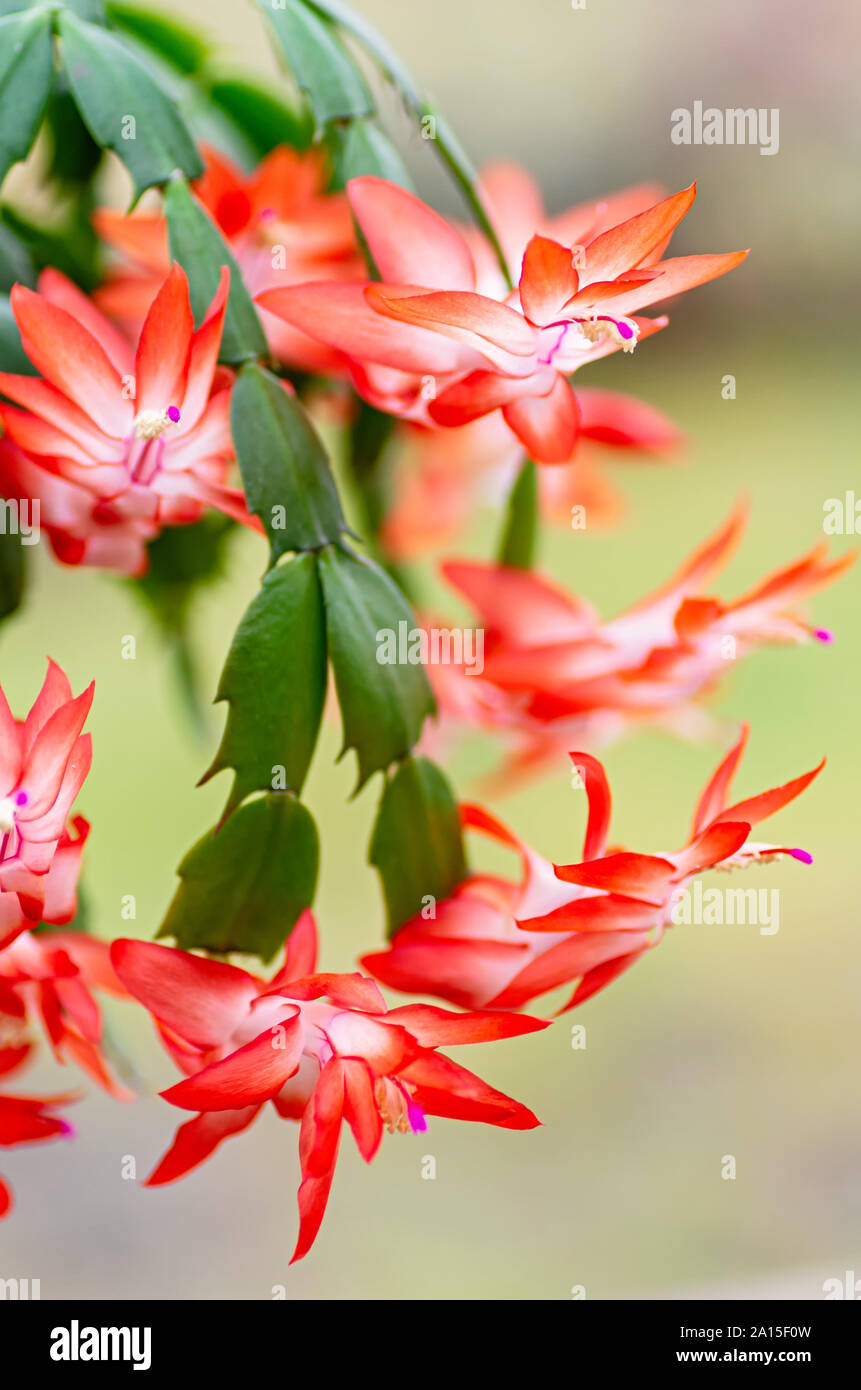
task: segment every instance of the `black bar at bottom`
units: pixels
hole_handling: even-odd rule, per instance
[[[364,1309],[351,1332],[349,1313],[323,1312],[331,1331],[321,1340],[305,1310],[278,1302],[122,1302],[0,1300],[0,1343],[14,1349],[22,1367],[58,1379],[103,1372],[157,1375],[189,1365],[197,1385],[209,1371],[222,1381],[232,1374],[288,1376],[319,1356],[321,1374],[332,1375],[339,1360],[346,1370],[354,1357],[362,1366],[369,1351],[381,1362],[382,1375],[409,1364],[424,1379],[438,1364],[441,1374],[466,1376],[471,1362],[486,1377],[520,1347],[536,1368],[545,1363],[546,1346],[535,1346],[531,1314],[506,1315],[498,1333],[493,1328],[492,1304],[482,1303],[479,1323],[471,1303],[465,1305],[463,1331],[457,1336],[459,1317],[449,1302],[444,1324],[422,1319]],[[618,1302],[570,1301],[546,1325],[563,1339],[553,1345],[569,1363],[572,1379],[586,1354],[609,1373],[628,1370],[662,1373],[673,1367],[684,1373],[703,1366],[717,1368],[797,1366],[822,1373],[857,1364],[859,1309],[836,1302],[740,1301]]]

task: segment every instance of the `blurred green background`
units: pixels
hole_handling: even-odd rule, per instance
[[[149,1088],[140,1104],[123,1107],[93,1093],[75,1111],[76,1143],[2,1154],[19,1209],[0,1229],[0,1275],[41,1278],[43,1297],[268,1298],[277,1284],[293,1299],[565,1299],[581,1284],[589,1298],[822,1297],[822,1281],[861,1267],[861,1127],[857,1065],[861,955],[858,940],[858,579],[853,575],[814,601],[816,623],[835,630],[834,646],[762,652],[731,672],[713,707],[728,723],[749,718],[754,728],[738,794],[757,792],[830,757],[823,777],[774,823],[774,838],[810,849],[816,863],[749,870],[743,886],[781,887],[781,931],[772,937],[745,926],[679,928],[620,982],[539,1036],[460,1053],[465,1063],[534,1108],[546,1125],[525,1135],[437,1120],[426,1136],[389,1138],[369,1171],[346,1138],[327,1216],[312,1256],[287,1271],[296,1231],[297,1130],[270,1114],[180,1185],[150,1193],[121,1178],[122,1157],[134,1155],[142,1178],[165,1149],[178,1114],[153,1095],[175,1077],[139,1009],[111,1006],[111,1027]],[[748,536],[717,592],[729,597],[822,539],[823,501],[858,486],[856,341],[858,185],[850,176],[860,112],[855,61],[861,16],[851,4],[731,0],[716,8],[665,0],[649,4],[438,0],[432,5],[359,0],[435,95],[477,163],[502,154],[520,159],[539,175],[553,209],[649,177],[679,188],[699,177],[700,196],[673,246],[679,252],[754,247],[744,268],[675,304],[670,328],[632,357],[617,356],[588,379],[643,395],[679,421],[693,440],[682,468],[625,463],[612,471],[629,504],[618,530],[548,535],[542,561],[610,616],[662,580],[743,494],[753,503]],[[227,778],[195,791],[222,724],[215,711],[208,747],[197,744],[185,725],[156,629],[118,581],[59,569],[39,546],[29,604],[0,639],[0,680],[16,710],[28,707],[50,652],[79,688],[95,675],[94,766],[79,805],[94,824],[84,873],[96,932],[152,934],[172,893],[177,859],[218,814]],[[383,931],[376,879],[363,862],[375,793],[348,802],[353,770],[334,766],[338,730],[330,725],[319,749],[306,796],[324,832],[319,911],[325,969],[346,969]],[[698,791],[721,751],[643,733],[606,754],[615,803],[613,839],[645,852],[683,844]],[[494,807],[551,859],[578,854],[585,806],[564,768]],[[670,111],[701,99],[705,105],[780,108],[780,153],[766,158],[750,147],[676,147],[669,141]],[[209,691],[264,563],[259,541],[238,537],[227,578],[199,600],[194,631]],[[184,0],[175,10],[216,30],[229,54],[273,69],[258,16],[240,0]],[[393,113],[422,190],[447,211],[459,206],[432,158]],[[44,1062],[32,1072],[32,1088],[60,1089],[55,1068]],[[486,554],[494,529],[480,520],[472,544]],[[137,922],[120,920],[124,894],[137,897]],[[572,1050],[571,1025],[586,1024],[586,1050]],[[737,377],[737,399],[721,399],[721,378]],[[137,660],[120,658],[125,635],[137,637]],[[422,1180],[421,1160],[435,1155],[437,1180]],[[737,1160],[736,1180],[721,1179],[726,1154]]]

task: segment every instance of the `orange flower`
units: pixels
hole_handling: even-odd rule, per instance
[[[274,149],[248,177],[223,155],[212,148],[203,148],[206,171],[192,188],[222,232],[252,293],[299,282],[361,275],[363,269],[356,250],[351,213],[344,193],[325,194],[325,158],[319,150],[301,154],[286,146]],[[111,209],[101,209],[93,216],[97,234],[122,254],[125,264],[115,269],[94,296],[101,309],[136,335],[170,265],[167,224],[161,212],[137,212],[129,216]],[[261,316],[273,356],[283,363],[307,370],[337,370],[344,360],[338,349],[326,348],[264,311]]]

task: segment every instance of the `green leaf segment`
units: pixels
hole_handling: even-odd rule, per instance
[[[344,749],[357,752],[359,789],[377,771],[386,777],[371,861],[379,868],[390,924],[399,925],[426,896],[449,893],[464,873],[461,832],[452,793],[442,773],[424,758],[416,763],[410,755],[435,704],[422,666],[380,664],[380,635],[414,622],[404,596],[382,568],[349,548],[344,518],[325,450],[309,420],[284,383],[254,362],[240,371],[231,403],[234,442],[250,510],[258,517],[269,543],[269,568],[234,637],[216,696],[229,707],[220,749],[202,781],[230,768],[234,782],[218,826],[194,848],[179,869],[181,882],[161,931],[184,945],[270,955],[278,896],[285,897],[281,918],[282,940],[313,897],[316,875],[281,880],[267,856],[296,864],[295,837],[307,851],[309,813],[298,802],[319,734],[330,662],[343,721]],[[218,847],[224,845],[228,864],[242,863],[240,878],[223,897],[210,886],[210,874],[223,883]],[[257,833],[266,837],[266,857],[260,857],[249,841]],[[282,801],[297,809],[277,816],[271,808]],[[263,895],[266,901],[265,921],[257,920]]]

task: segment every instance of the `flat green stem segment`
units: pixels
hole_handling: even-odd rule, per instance
[[[166,182],[178,168],[189,178],[200,177],[204,165],[175,102],[123,43],[105,28],[88,23],[65,9],[56,17],[64,67],[75,102],[91,135],[100,147],[113,149],[127,167],[134,182],[136,198],[149,187]]]
[[[467,873],[459,814],[449,783],[439,768],[425,757],[403,760],[384,790],[370,843],[369,860],[380,873],[390,935],[422,910],[435,917],[437,902],[449,896]]]
[[[320,548],[337,540],[346,528],[327,454],[307,415],[279,379],[256,364],[248,364],[240,373],[231,398],[231,427],[249,510],[261,520],[269,540],[272,566],[283,554]]]
[[[221,676],[216,699],[230,703],[222,744],[202,783],[225,768],[234,768],[236,778],[222,818],[223,822],[251,792],[287,789],[299,793],[306,777],[320,728],[326,692],[327,668],[325,623],[322,595],[313,556],[307,554],[293,558],[269,572],[245,614],[235,636]]]
[[[354,748],[358,756],[360,788],[369,776],[407,755],[417,742],[425,719],[436,708],[423,665],[389,658],[392,640],[397,644],[399,634],[414,630],[415,620],[401,592],[387,574],[374,563],[358,557],[337,545],[320,552],[319,567],[326,608],[328,644],[343,721],[344,749]]]
[[[208,832],[187,854],[178,868],[180,883],[157,936],[174,938],[183,949],[201,948],[218,953],[238,952],[257,955],[267,962],[278,952],[304,909],[312,903],[318,874],[319,848],[316,828],[308,810],[289,793],[271,793],[241,806],[216,833]]]

